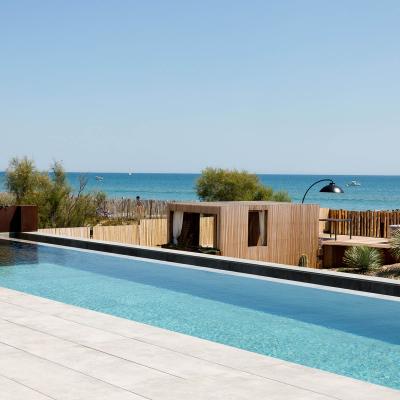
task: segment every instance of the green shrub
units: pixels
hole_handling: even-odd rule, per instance
[[[79,179],[79,189],[75,194],[67,181],[66,174],[62,166],[59,162],[55,162],[49,171],[42,172],[37,169],[33,161],[25,157],[24,159],[13,158],[10,162],[9,166],[6,172],[6,186],[9,191],[9,195],[15,198],[15,203],[19,205],[38,205],[38,210],[39,228],[56,227],[64,227],[83,226],[96,223],[98,219],[98,214],[97,210],[102,207],[106,197],[103,193],[91,192],[84,192],[87,184],[87,180],[83,175]]]
[[[6,171],[6,186],[8,190],[15,198],[17,204],[28,204],[34,197],[38,187],[45,183],[48,178],[38,171],[33,161],[25,157],[21,159],[15,157],[10,161],[9,166]]]
[[[230,170],[211,168],[206,168],[202,173],[196,184],[197,194],[202,201],[269,201],[291,202],[290,198],[286,192],[275,192],[269,187],[263,185],[256,174],[252,174],[245,171]]]
[[[351,269],[357,270],[361,272],[366,272],[370,270],[374,270],[380,268],[382,265],[382,257],[381,253],[378,249],[365,246],[354,246],[347,249],[344,254],[343,261],[346,266]]]
[[[391,240],[390,239],[391,251],[392,253],[395,258],[400,261],[400,229],[398,229],[393,232]]]

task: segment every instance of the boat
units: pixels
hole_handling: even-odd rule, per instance
[[[354,187],[361,186],[361,182],[360,184],[357,180],[352,180],[351,182],[346,184],[347,187]]]
[[[96,181],[103,181],[104,178],[101,176],[97,176],[95,177]]]

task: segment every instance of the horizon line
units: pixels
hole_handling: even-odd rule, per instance
[[[359,173],[357,174],[347,173],[295,173],[281,172],[275,173],[253,172],[245,169],[234,169],[241,172],[245,171],[251,174],[262,175],[267,175],[271,176],[275,175],[282,176],[350,176],[354,177],[369,176],[384,177],[388,176],[393,177],[400,177],[400,174],[381,174]],[[124,174],[129,175],[129,171],[68,171],[64,171],[68,174]],[[147,172],[142,171],[138,172],[131,172],[131,175],[148,174],[153,174],[166,175],[170,174],[179,175],[201,175],[201,171],[199,172]],[[7,172],[3,169],[0,174],[4,174]]]

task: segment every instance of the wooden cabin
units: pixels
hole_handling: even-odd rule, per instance
[[[293,265],[299,265],[299,260],[302,255],[306,255],[308,259],[308,266],[317,267],[319,219],[319,205],[256,201],[252,202],[187,202],[169,203],[168,208],[168,241],[181,248],[190,250],[200,246],[218,248],[223,256],[234,257]]]

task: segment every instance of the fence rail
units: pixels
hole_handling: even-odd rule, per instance
[[[352,219],[352,232],[354,236],[361,236],[382,238],[386,238],[390,237],[390,225],[400,225],[400,210],[390,211],[360,211],[338,210],[329,210],[329,218]],[[337,225],[337,234],[342,235],[348,235],[350,232],[350,227],[348,223],[340,222]]]

